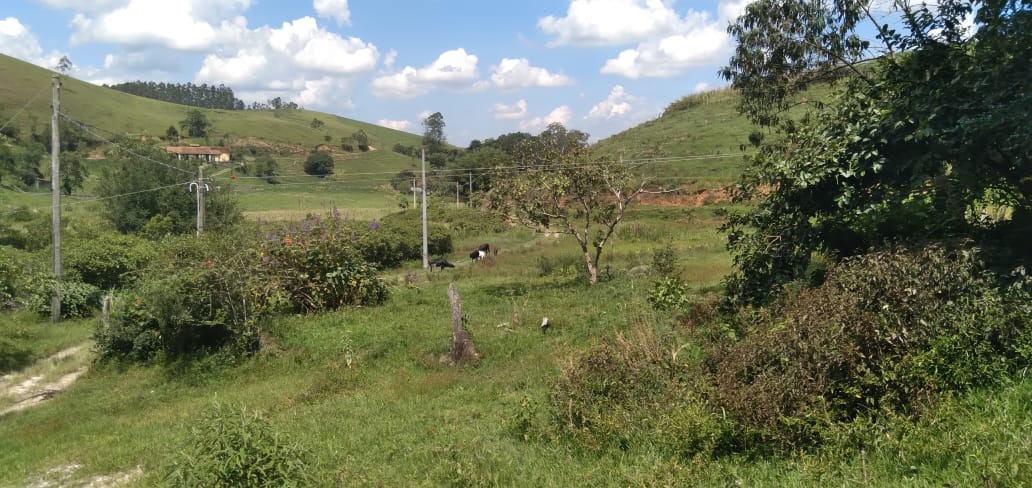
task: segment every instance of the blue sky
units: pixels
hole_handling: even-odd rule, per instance
[[[246,103],[278,96],[309,108],[420,134],[422,118],[438,110],[444,115],[447,140],[458,146],[515,131],[538,133],[552,121],[589,133],[595,141],[658,116],[667,105],[686,94],[723,86],[715,71],[728,60],[732,47],[724,29],[749,0],[598,0],[489,2],[481,0],[374,1],[352,0],[6,0],[0,8],[0,52],[52,69],[63,54],[75,64],[72,76],[99,84],[135,80],[227,84]]]

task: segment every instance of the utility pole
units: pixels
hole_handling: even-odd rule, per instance
[[[456,182],[456,207],[459,207],[460,205],[459,193],[461,188],[461,184],[457,180]]]
[[[423,268],[425,269],[429,268],[428,257],[428,236],[427,213],[427,195],[426,191],[425,158],[425,149],[422,149],[421,154],[422,196],[422,254]]]
[[[196,192],[197,201],[196,230],[197,237],[200,237],[203,232],[205,221],[205,194],[209,189],[208,185],[204,182],[203,173],[204,164],[200,164],[198,168],[197,180],[189,184],[189,189]]]
[[[470,207],[472,203],[473,187],[472,174],[473,173],[469,172],[469,193],[470,199],[469,198]]]
[[[61,315],[61,277],[62,273],[61,258],[61,217],[60,194],[60,150],[59,127],[59,104],[60,76],[55,74],[52,78],[52,114],[51,127],[52,131],[51,152],[51,175],[52,209],[53,257],[53,272],[55,280],[52,299],[51,314],[52,322],[59,322]]]
[[[416,180],[417,179],[413,178],[411,184],[411,189],[413,201],[412,207],[415,208],[417,204],[416,196],[417,190],[416,184]]]

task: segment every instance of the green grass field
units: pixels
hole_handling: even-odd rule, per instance
[[[137,366],[96,364],[72,386],[44,404],[0,417],[0,486],[22,486],[45,480],[58,485],[85,483],[103,476],[128,479],[126,486],[160,485],[163,471],[183,447],[190,427],[214,402],[261,411],[276,429],[307,450],[318,486],[626,486],[630,485],[749,486],[887,486],[974,485],[1019,486],[1028,480],[1032,447],[1032,382],[1022,379],[997,392],[978,391],[946,402],[925,423],[886,430],[883,443],[869,446],[863,455],[830,447],[783,458],[670,459],[646,445],[632,445],[623,450],[592,451],[560,438],[523,438],[512,430],[517,419],[529,417],[539,426],[551,422],[545,407],[551,387],[567,357],[604,337],[642,324],[660,331],[676,328],[670,316],[654,311],[644,300],[652,276],[637,270],[650,262],[660,236],[677,249],[681,274],[700,298],[717,285],[729,266],[712,205],[698,209],[644,207],[632,212],[606,262],[608,279],[593,288],[583,284],[576,247],[568,241],[515,229],[494,236],[465,235],[451,258],[459,267],[427,274],[414,263],[387,273],[393,297],[386,305],[317,315],[288,317],[265,324],[268,345],[258,356],[235,363],[217,357],[193,362]],[[52,324],[22,315],[0,319],[0,339],[18,340],[33,358],[86,341],[94,321]],[[455,281],[482,361],[474,366],[452,367],[439,362],[450,346],[450,312],[445,288]],[[464,249],[489,240],[499,254],[473,266],[461,261]],[[555,326],[545,335],[536,325],[547,315]]]
[[[88,352],[99,318],[53,323],[24,311],[0,313],[1,412],[24,398],[10,386],[38,377],[45,382],[89,366],[76,382],[40,405],[0,415],[0,486],[161,486],[164,471],[186,446],[190,429],[215,402],[261,411],[277,431],[306,449],[317,486],[1032,486],[1032,381],[1019,377],[997,391],[976,391],[944,400],[918,424],[876,425],[875,443],[862,446],[843,441],[781,457],[673,458],[648,442],[597,451],[547,432],[554,419],[546,406],[560,371],[574,355],[605,338],[641,327],[676,336],[682,326],[674,315],[656,310],[646,300],[655,275],[649,271],[656,249],[669,245],[694,301],[709,300],[732,265],[719,227],[724,203],[671,205],[670,201],[633,208],[603,257],[600,285],[584,285],[583,259],[573,241],[515,227],[495,234],[455,233],[451,260],[457,268],[427,273],[414,261],[384,273],[392,295],[387,304],[322,314],[279,317],[262,325],[265,346],[256,356],[238,361],[219,356],[193,361],[141,365],[99,364],[84,351],[54,360],[52,354],[78,346]],[[270,184],[224,167],[209,172],[220,191],[233,191],[247,219],[292,220],[336,210],[359,219],[376,219],[396,210],[405,196],[384,188],[393,174],[418,162],[390,151],[392,144],[418,145],[420,137],[317,112],[301,111],[205,111],[216,127],[212,141],[269,148],[281,167],[280,184]],[[744,166],[742,145],[753,128],[735,112],[734,94],[721,91],[687,97],[661,117],[597,143],[596,151],[632,162],[648,161],[637,169],[661,183],[693,189],[723,185],[736,180]],[[183,118],[187,107],[148,100],[66,78],[62,98],[63,111],[74,118],[120,134],[156,137]],[[49,121],[49,72],[0,55],[0,119],[27,105],[25,113],[14,120],[24,133]],[[333,176],[318,178],[301,174],[305,153],[329,135],[333,141],[362,128],[370,135],[375,151],[338,155]],[[446,289],[456,283],[481,362],[454,368],[439,361],[451,346],[450,313]],[[92,195],[105,159],[86,160],[92,175],[80,195],[64,198],[68,240],[95,232],[75,232],[75,226],[102,227]],[[0,188],[0,212],[26,206],[33,218],[11,224],[46,231],[49,224],[50,192]],[[498,254],[472,265],[466,252],[487,241]],[[539,435],[523,436],[516,424],[528,420]],[[546,315],[554,326],[546,334],[537,326]],[[320,131],[309,126],[316,116],[326,124]],[[443,197],[432,206],[447,207],[452,199]],[[875,429],[859,422],[856,430]]]

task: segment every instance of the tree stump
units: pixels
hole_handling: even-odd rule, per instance
[[[463,323],[461,304],[455,283],[454,282],[449,285],[448,294],[452,311],[452,317],[453,347],[447,359],[450,364],[454,365],[472,361],[476,361],[480,359],[480,355],[476,350],[470,333],[464,328]]]

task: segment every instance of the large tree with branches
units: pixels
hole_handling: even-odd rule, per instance
[[[561,124],[553,123],[540,135],[522,141],[516,149],[514,161],[496,169],[488,193],[493,209],[530,228],[544,232],[556,232],[569,235],[575,240],[583,254],[590,284],[597,284],[600,258],[627,210],[645,190],[646,181],[635,177],[626,167],[610,159],[592,159],[587,147],[587,134],[579,131],[567,131]]]
[[[778,136],[766,139],[740,185],[743,197],[758,197],[758,204],[731,216],[726,226],[736,270],[728,279],[729,298],[735,303],[764,303],[785,283],[801,276],[815,251],[843,257],[887,246],[962,239],[974,239],[1014,265],[1030,256],[1027,236],[1032,230],[1032,130],[1027,109],[1032,106],[1028,60],[1032,58],[1032,5],[1026,0],[942,0],[934,5],[901,1],[875,4],[869,0],[758,0],[728,29],[739,45],[722,74],[742,96],[740,111]],[[839,85],[827,103],[814,105],[803,115],[790,107],[807,102],[807,91],[814,83],[836,81]]]

